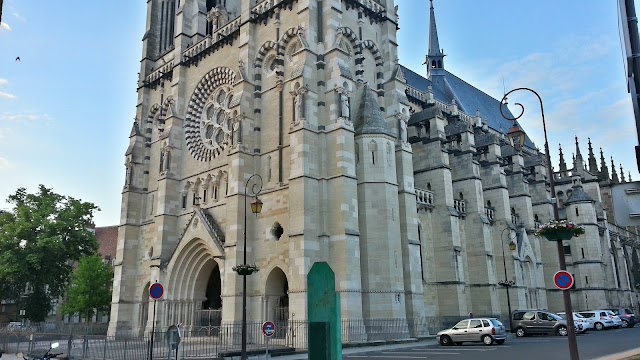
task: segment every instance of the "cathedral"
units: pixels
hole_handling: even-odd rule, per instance
[[[125,155],[126,177],[123,190],[109,333],[143,332],[180,323],[187,327],[208,326],[241,320],[242,279],[233,268],[242,263],[253,264],[260,270],[247,277],[247,318],[251,321],[307,320],[306,276],[314,262],[326,261],[335,273],[342,319],[366,321],[394,319],[409,336],[423,336],[439,325],[472,313],[508,319],[508,309],[537,308],[564,311],[561,292],[553,284],[552,275],[559,269],[557,244],[534,234],[537,227],[553,218],[553,200],[558,202],[560,218],[582,225],[587,233],[564,243],[565,260],[576,281],[571,293],[574,309],[638,306],[640,283],[639,238],[637,229],[618,227],[612,216],[611,185],[628,181],[611,160],[611,173],[601,149],[599,165],[590,140],[585,158],[576,139],[572,163],[567,164],[560,148],[560,165],[555,167],[556,195],[550,192],[545,157],[516,123],[501,116],[502,103],[449,72],[438,39],[434,7],[431,1],[426,70],[412,70],[398,64],[398,12],[395,0],[149,0],[139,80],[137,110]],[[165,288],[155,313],[149,301],[149,285],[158,282]],[[246,204],[258,200],[264,205],[255,215]]]

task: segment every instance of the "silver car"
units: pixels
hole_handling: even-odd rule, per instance
[[[472,318],[463,320],[459,322],[451,328],[438,332],[436,337],[440,344],[444,346],[454,345],[460,345],[464,342],[482,342],[486,345],[492,345],[494,342],[500,345],[504,343],[506,339],[506,332],[502,323],[498,320],[494,318]]]

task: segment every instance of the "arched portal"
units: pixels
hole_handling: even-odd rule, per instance
[[[266,297],[266,320],[273,321],[279,324],[285,325],[289,319],[289,289],[287,277],[283,271],[276,266],[270,273],[267,278],[265,291]]]
[[[166,326],[181,323],[185,328],[189,326],[215,326],[220,323],[222,308],[221,291],[222,287],[221,272],[221,267],[216,260],[214,253],[207,242],[199,238],[195,238],[180,245],[169,264],[169,277],[167,293],[170,297],[166,317]]]
[[[222,316],[222,287],[220,269],[216,263],[212,271],[211,270],[204,294],[205,299],[202,303],[202,309],[199,316],[199,326],[209,327],[214,326],[218,326],[221,324]],[[201,289],[196,289],[196,291],[203,290]]]

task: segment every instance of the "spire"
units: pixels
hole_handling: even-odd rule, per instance
[[[429,34],[428,53],[426,57],[427,72],[427,76],[429,79],[433,75],[442,75],[444,67],[444,55],[440,47],[438,38],[433,1],[434,0],[430,0],[430,23]]]
[[[600,180],[609,180],[609,171],[604,157],[602,148],[600,148],[600,149],[601,170],[599,176]]]
[[[616,184],[619,183],[618,175],[617,174],[615,164],[612,156],[611,158],[611,166],[612,164],[611,177],[612,183]]]
[[[623,168],[622,164],[620,164],[621,181],[621,183],[625,183],[626,181]]]
[[[592,174],[596,175],[598,174],[598,170],[597,161],[593,152],[592,144],[589,137],[588,142],[588,146],[589,152],[588,156],[589,170]]]
[[[575,137],[576,153],[576,161],[583,162],[583,159],[580,151],[579,144],[577,136]]]
[[[631,173],[629,170],[628,175],[629,182],[633,182],[631,175]]]
[[[559,144],[559,168],[561,175],[565,175],[563,174],[566,173],[567,169],[566,162],[565,163],[564,156],[562,150],[561,144]]]
[[[361,101],[356,114],[354,123],[356,134],[382,134],[392,136],[394,136],[392,132],[387,125],[384,119],[384,115],[380,109],[380,105],[377,101],[375,92],[368,86],[362,86]]]

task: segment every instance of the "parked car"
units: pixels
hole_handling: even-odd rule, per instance
[[[10,322],[7,326],[7,330],[12,331],[19,331],[25,329],[25,327],[23,323],[19,322]]]
[[[581,311],[578,313],[593,322],[595,329],[599,331],[603,330],[607,328],[617,328],[622,326],[622,320],[610,310],[604,310],[600,309],[600,310]]]
[[[440,344],[444,346],[448,346],[453,344],[460,345],[464,342],[482,342],[486,345],[492,345],[494,342],[500,345],[504,343],[506,339],[506,333],[505,328],[501,322],[494,318],[473,318],[463,320],[459,322],[451,328],[438,332],[436,337]]]
[[[517,337],[521,337],[534,334],[557,334],[565,337],[568,333],[568,330],[566,321],[557,315],[548,311],[542,310],[515,310],[511,316],[511,332],[516,334]]]
[[[623,328],[632,328],[636,325],[637,321],[636,317],[632,310],[627,308],[615,308],[609,310],[611,311],[621,319]]]
[[[593,324],[590,322],[588,320],[578,313],[574,312],[573,315],[574,324],[577,333],[586,333],[589,329],[593,329]],[[564,312],[560,312],[556,314],[562,318],[562,319],[566,320],[566,313]]]

